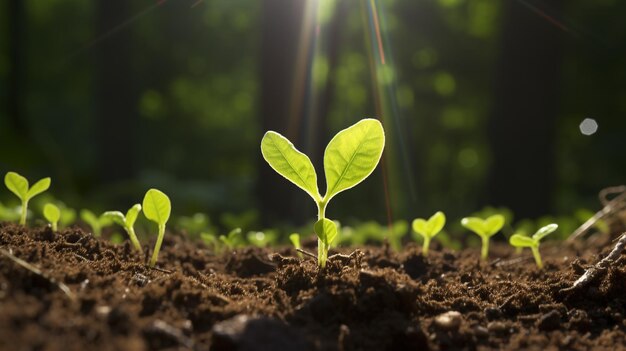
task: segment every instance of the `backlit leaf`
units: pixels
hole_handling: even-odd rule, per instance
[[[21,199],[24,200],[27,198],[28,188],[29,185],[27,179],[18,174],[14,172],[8,172],[5,176],[5,184],[9,190]]]
[[[317,202],[320,198],[317,182],[317,178],[315,170],[308,156],[298,151],[288,139],[278,133],[269,130],[264,136],[261,143],[261,149],[263,157],[272,168],[278,173],[305,191]]]
[[[170,200],[168,196],[162,192],[156,189],[149,189],[145,195],[143,201],[143,210],[146,217],[150,220],[160,225],[165,225],[169,218],[171,213],[171,204]]]
[[[377,119],[363,119],[352,126],[339,132],[329,143],[324,154],[324,166],[327,188],[326,194],[324,198],[327,201],[340,192],[354,187],[371,174],[377,165],[384,149],[385,137],[382,125]]]

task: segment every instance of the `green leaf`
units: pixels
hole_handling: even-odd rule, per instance
[[[339,132],[329,143],[324,154],[324,166],[327,188],[324,198],[327,201],[340,192],[354,187],[370,175],[376,167],[384,150],[385,137],[382,125],[377,119],[363,119],[352,126]]]
[[[35,196],[49,189],[51,183],[51,179],[49,178],[43,178],[34,184],[28,191],[26,195],[28,200]]]
[[[44,206],[43,212],[44,216],[50,223],[54,223],[59,221],[61,214],[59,208],[55,205],[51,203],[49,203]]]
[[[133,227],[137,219],[138,215],[142,208],[140,204],[136,204],[128,210],[126,215],[125,218],[125,222],[126,226],[131,227]]]
[[[337,225],[332,221],[326,218],[323,218],[316,222],[314,226],[314,230],[319,239],[326,245],[330,246],[335,239],[337,235],[338,230],[337,229]]]
[[[537,245],[538,245],[538,241],[536,241],[532,238],[519,234],[515,234],[510,237],[509,241],[512,246],[517,247],[533,247]]]
[[[121,212],[117,211],[108,211],[104,213],[103,213],[102,217],[104,218],[108,218],[109,219],[115,223],[123,227],[125,227],[125,218],[123,214]]]
[[[289,235],[289,239],[290,241],[296,249],[299,249],[301,247],[300,240],[300,235],[297,233],[293,233]]]
[[[278,173],[305,191],[317,202],[320,200],[319,190],[317,184],[317,176],[314,168],[308,156],[298,151],[288,139],[278,133],[269,130],[264,136],[261,143],[261,148],[262,154],[267,163]]]
[[[539,229],[532,237],[532,238],[538,242],[543,238],[548,235],[555,231],[558,227],[558,225],[554,223],[545,226]]]
[[[427,227],[429,231],[431,237],[434,236],[440,232],[443,228],[445,226],[446,218],[443,212],[439,211],[434,214],[434,215],[430,217],[427,223]]]
[[[503,226],[505,222],[505,220],[504,216],[497,214],[496,214],[489,217],[485,220],[484,227],[488,236],[491,236],[495,234],[502,229]]]
[[[415,232],[423,236],[430,236],[427,221],[421,218],[416,218],[412,223],[412,227]]]
[[[27,179],[17,173],[13,172],[8,172],[5,176],[5,184],[9,190],[22,200],[27,199],[27,195],[29,186]]]
[[[81,219],[92,227],[98,227],[99,223],[98,219],[95,214],[91,211],[86,209],[82,209],[80,212],[80,217]]]
[[[484,220],[480,218],[474,217],[467,217],[462,219],[461,224],[466,228],[472,231],[480,236],[486,236],[487,231],[486,230]]]
[[[169,218],[171,213],[171,203],[167,195],[160,191],[156,189],[149,189],[145,195],[143,201],[143,207],[144,215],[150,220],[160,225],[165,225]]]

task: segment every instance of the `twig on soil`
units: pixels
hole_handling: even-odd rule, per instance
[[[499,267],[508,266],[518,264],[522,262],[532,260],[532,257],[528,256],[520,256],[522,257],[518,257],[511,259],[503,261],[496,262],[491,264],[492,266]]]
[[[81,259],[86,262],[89,262],[90,260],[81,255],[77,254],[78,253],[73,253],[74,256],[80,259]]]
[[[158,271],[163,273],[170,274],[174,272],[172,271],[156,267],[146,266],[146,268],[147,268]]]
[[[617,186],[604,189],[599,193],[600,200],[604,207],[593,216],[586,221],[575,231],[571,234],[567,240],[569,242],[573,241],[574,239],[583,234],[592,227],[595,223],[609,214],[626,209],[626,186]],[[608,200],[608,196],[615,193],[620,194],[611,200]]]
[[[589,268],[585,272],[581,277],[577,279],[571,287],[563,289],[559,292],[564,293],[570,293],[588,286],[592,282],[603,277],[606,273],[611,264],[613,264],[620,256],[626,245],[626,233],[623,233],[610,253],[606,257],[599,261],[596,265]]]
[[[307,251],[303,250],[299,248],[296,249],[296,250],[301,253],[310,257],[316,260],[317,260],[317,256],[316,256],[313,254]]]
[[[0,253],[11,260],[32,273],[39,276],[48,281],[52,284],[55,285],[72,300],[75,300],[75,296],[71,291],[68,286],[61,282],[55,281],[57,280],[42,272],[39,268],[15,256],[10,252],[4,249],[0,249]]]

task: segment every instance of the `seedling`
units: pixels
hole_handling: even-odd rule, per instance
[[[90,226],[92,230],[93,235],[96,237],[100,237],[102,233],[102,227],[108,226],[112,223],[111,219],[103,215],[99,216],[96,215],[91,211],[87,209],[82,209],[80,212],[80,216],[81,220]]]
[[[22,225],[26,225],[27,209],[29,200],[35,196],[44,192],[50,187],[51,182],[51,178],[44,178],[35,183],[32,187],[29,188],[29,183],[27,179],[15,172],[8,172],[5,176],[5,184],[9,190],[15,194],[21,201],[21,214],[19,223]]]
[[[526,247],[530,248],[533,254],[536,263],[538,268],[542,270],[543,265],[539,251],[540,240],[553,232],[558,228],[557,224],[552,223],[541,228],[531,237],[526,236],[521,234],[515,234],[511,236],[509,241],[511,245],[517,248],[521,248]]]
[[[302,250],[301,249],[300,235],[297,233],[293,233],[289,235],[289,239],[293,245],[296,250],[298,257],[302,259],[303,258],[303,254],[298,250]]]
[[[141,204],[136,204],[127,211],[126,215],[118,211],[108,211],[103,214],[104,217],[108,218],[117,224],[123,227],[127,233],[133,245],[137,251],[142,252],[141,246],[137,237],[135,233],[134,226],[136,220],[141,209]]]
[[[446,222],[446,218],[443,212],[438,211],[427,220],[420,218],[415,219],[412,223],[412,227],[414,232],[422,236],[423,238],[422,252],[423,256],[427,256],[431,239],[440,232],[443,228]]]
[[[472,231],[481,237],[482,241],[481,256],[482,260],[488,260],[489,242],[490,237],[500,231],[505,223],[505,218],[501,215],[497,214],[491,216],[484,220],[482,218],[472,217],[462,218],[461,224],[466,228]]]
[[[247,237],[248,241],[255,246],[263,248],[263,247],[272,246],[276,241],[277,237],[277,233],[272,230],[266,230],[264,231],[252,231],[247,233]]]
[[[57,206],[51,203],[49,203],[44,206],[43,211],[44,216],[50,223],[53,231],[57,231],[58,229],[58,222],[61,216],[61,212]]]
[[[228,235],[221,235],[219,236],[219,240],[230,250],[232,250],[239,246],[243,239],[242,238],[242,232],[241,228],[235,228],[228,233]]]
[[[171,203],[169,197],[162,192],[156,189],[149,189],[146,193],[143,200],[143,211],[147,219],[154,222],[158,225],[158,236],[149,265],[150,267],[154,267],[156,263],[165,232],[166,225],[171,213]]]
[[[333,137],[325,149],[324,158],[324,168],[327,188],[326,193],[323,197],[319,194],[316,172],[309,158],[295,148],[293,144],[285,137],[274,131],[268,131],[264,136],[261,143],[262,156],[275,171],[300,188],[312,197],[318,207],[318,220],[314,227],[318,238],[318,263],[321,268],[325,267],[328,250],[337,233],[337,228],[334,223],[326,218],[325,211],[330,200],[339,193],[355,186],[360,183],[371,174],[378,164],[384,148],[385,140],[384,130],[381,123],[374,119],[363,119],[352,126],[341,131]]]

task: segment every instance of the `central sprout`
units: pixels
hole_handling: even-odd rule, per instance
[[[385,137],[382,125],[377,119],[364,119],[348,128],[343,130],[336,134],[326,147],[324,155],[324,168],[327,187],[326,194],[322,197],[319,192],[316,172],[308,156],[297,150],[289,140],[277,132],[269,131],[264,135],[261,144],[261,150],[264,158],[275,171],[308,193],[316,203],[318,211],[318,220],[314,226],[315,232],[318,237],[318,263],[321,268],[325,267],[329,249],[337,235],[338,229],[334,222],[326,218],[326,208],[330,200],[339,193],[357,185],[370,175],[376,167],[381,157],[385,142]]]

